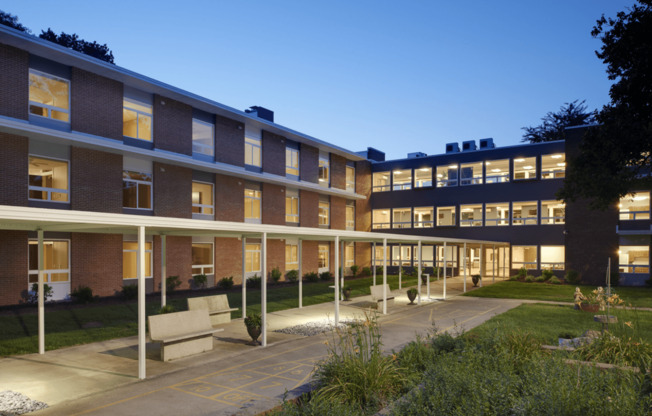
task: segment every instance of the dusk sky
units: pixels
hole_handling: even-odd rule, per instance
[[[86,40],[109,44],[117,65],[241,110],[256,104],[274,110],[277,123],[356,152],[370,146],[386,152],[389,159],[405,157],[407,152],[443,153],[444,143],[493,137],[497,147],[518,144],[523,134],[521,127],[538,124],[547,111],[555,111],[566,102],[585,99],[590,110],[608,103],[609,82],[603,65],[594,52],[602,43],[590,35],[594,23],[603,14],[609,17],[634,4],[634,0],[463,1],[242,1],[78,1],[4,0],[0,9],[17,16],[35,34],[49,27],[58,32],[76,33]]]

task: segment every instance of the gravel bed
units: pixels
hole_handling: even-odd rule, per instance
[[[333,321],[326,320],[314,321],[273,331],[276,332],[287,334],[307,336],[313,336],[336,329]],[[341,328],[345,328],[349,324],[357,321],[354,320],[340,320],[338,327]]]
[[[11,416],[20,415],[42,409],[49,406],[45,403],[30,399],[26,396],[20,393],[7,390],[5,391],[0,391],[0,416]]]

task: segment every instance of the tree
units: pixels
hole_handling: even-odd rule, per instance
[[[114,64],[114,59],[113,54],[106,44],[101,45],[94,41],[92,43],[79,38],[75,33],[71,35],[64,32],[58,35],[48,28],[48,30],[43,32],[38,36],[41,38],[85,54],[93,57]]]
[[[5,12],[0,9],[0,24],[28,33],[32,32],[27,28],[18,22],[18,17]]]
[[[542,124],[535,127],[524,127],[521,129],[526,131],[521,142],[537,143],[560,140],[564,140],[564,129],[567,127],[590,124],[595,122],[595,111],[587,112],[587,108],[584,100],[578,103],[578,99],[572,102],[564,104],[557,113],[549,112],[542,119]]]
[[[588,198],[594,208],[606,208],[633,190],[651,187],[650,165],[652,148],[652,0],[638,0],[638,4],[618,13],[616,19],[601,17],[593,29],[592,36],[601,38],[602,46],[596,54],[607,66],[608,79],[615,81],[610,88],[611,102],[603,107],[596,117],[599,125],[586,131],[579,147],[580,153],[571,161],[563,187],[557,195],[560,199],[572,201],[580,197]]]

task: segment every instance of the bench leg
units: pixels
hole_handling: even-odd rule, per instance
[[[162,361],[168,361],[204,352],[209,351],[213,349],[213,336],[211,335],[166,344],[161,344],[161,357]]]

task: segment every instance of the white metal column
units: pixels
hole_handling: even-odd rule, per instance
[[[444,267],[443,276],[443,298],[445,301],[446,297],[446,287],[447,267],[447,246],[445,241],[444,243],[444,252],[443,257],[444,262],[443,263]]]
[[[338,271],[339,255],[338,251],[339,241],[339,236],[336,236],[335,239],[334,267],[335,271],[334,281],[335,281],[334,295],[335,307],[335,325],[337,326],[339,323],[339,309],[340,289]]]
[[[376,244],[375,241],[372,245],[372,260],[373,278],[373,285],[376,285]]]
[[[467,283],[467,244],[465,241],[463,250],[463,292],[465,293],[467,289],[466,287]]]
[[[303,308],[302,301],[302,248],[302,241],[300,238],[298,241],[298,267],[299,295],[299,308]]]
[[[345,252],[344,241],[340,241],[340,255],[341,253],[340,262],[340,273],[341,271],[340,280],[341,278],[340,286],[343,290],[344,284],[344,274],[345,256]],[[340,300],[344,301],[343,291],[341,291],[341,296]],[[337,250],[337,245],[336,248]]]
[[[419,240],[418,243],[418,271],[417,275],[418,279],[417,278],[418,292],[418,303],[420,306],[421,302],[421,280],[422,264],[421,260],[422,256],[421,250],[422,246],[421,245],[421,240]]]
[[[399,290],[403,289],[402,288],[402,244],[399,243],[399,286]]]
[[[481,243],[480,248],[479,263],[480,261],[479,268],[479,273],[481,277],[479,284],[480,287],[482,287],[482,282],[484,277],[482,272],[484,265],[484,255],[483,257],[484,248],[482,244]],[[486,267],[485,269],[485,275],[486,273]]]
[[[166,263],[166,235],[160,235],[161,241],[161,307],[164,307],[166,304],[166,292],[167,288],[166,281],[167,272]]]
[[[146,294],[145,281],[146,266],[145,257],[145,226],[138,226],[138,252],[137,259],[138,295],[138,347],[139,379],[146,379],[146,326],[145,303],[145,292]],[[165,280],[163,280],[162,285],[165,285]]]
[[[493,271],[492,275],[493,275],[492,279],[492,283],[495,283],[496,269],[496,249],[495,245],[493,245],[492,254],[492,265]]]
[[[246,305],[247,307],[246,296],[246,237],[242,236],[242,301],[241,299],[242,307],[242,317],[243,319],[247,316]]]
[[[267,233],[262,233],[261,256],[261,262],[262,286],[261,301],[262,323],[262,345],[263,347],[267,346]]]
[[[44,289],[44,242],[43,244],[44,234],[43,230],[39,229],[37,232],[38,240],[38,320],[39,354],[44,354],[45,350],[44,341]]]
[[[386,315],[387,313],[387,261],[384,261],[383,266],[383,314]],[[383,239],[383,252],[385,259],[387,258],[387,238]]]

